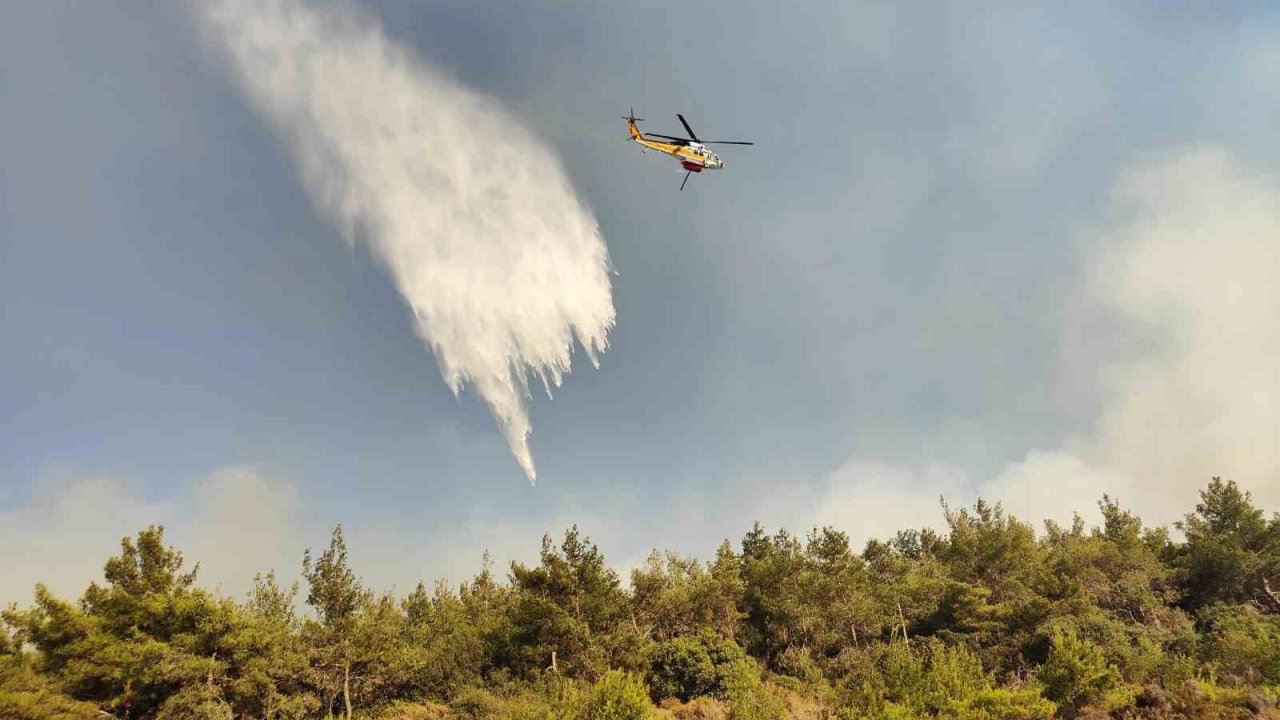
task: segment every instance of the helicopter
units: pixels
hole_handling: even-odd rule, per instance
[[[621,118],[628,122],[630,139],[638,143],[645,149],[652,149],[677,158],[686,172],[680,187],[681,192],[692,173],[699,173],[705,170],[716,170],[724,168],[724,160],[705,146],[712,144],[751,145],[755,143],[742,141],[712,141],[699,139],[682,114],[676,114],[687,133],[688,138],[641,132],[636,124],[644,119],[634,117],[634,108],[631,108],[629,115]]]

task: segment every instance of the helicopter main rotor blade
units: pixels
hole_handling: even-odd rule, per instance
[[[682,124],[686,130],[689,136],[692,140],[696,142],[700,142],[698,138],[682,114],[678,113],[677,112],[677,116]]]
[[[683,138],[653,133],[643,133],[647,136],[660,138],[673,141],[682,144],[687,144],[691,141],[686,138]]]
[[[746,145],[754,145],[754,142],[738,141],[699,141],[703,144],[723,144]]]

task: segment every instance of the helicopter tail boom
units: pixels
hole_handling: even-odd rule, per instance
[[[642,139],[642,134],[635,123],[644,119],[634,117],[634,108],[631,108],[628,116],[621,117],[628,122],[628,127],[630,139],[635,140]]]

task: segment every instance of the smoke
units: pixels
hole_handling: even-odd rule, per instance
[[[249,467],[226,467],[195,481],[191,486],[165,499],[150,498],[134,483],[111,477],[79,477],[65,481],[43,480],[36,482],[31,499],[18,507],[0,506],[0,560],[6,572],[0,574],[0,608],[11,602],[29,603],[35,583],[43,583],[61,597],[77,597],[91,581],[101,580],[104,559],[119,552],[121,538],[130,537],[153,523],[166,527],[166,540],[184,551],[187,570],[199,563],[201,584],[234,597],[248,591],[255,573],[275,569],[285,578],[292,578],[300,563],[302,549],[323,537],[321,533],[309,539],[297,521],[300,500],[293,485]]]
[[[1115,204],[1126,220],[1096,244],[1080,294],[1098,312],[1110,314],[1130,336],[1146,339],[1144,347],[1098,358],[1091,334],[1100,324],[1088,323],[1063,334],[1065,361],[1097,367],[1093,379],[1106,399],[1100,418],[1088,434],[1051,451],[1032,451],[981,490],[1028,517],[1062,517],[1066,512],[1088,508],[1106,492],[1158,521],[1170,521],[1193,506],[1196,492],[1214,475],[1236,480],[1266,506],[1280,505],[1280,356],[1280,329],[1273,320],[1280,307],[1280,188],[1271,177],[1250,173],[1224,151],[1198,148],[1128,172],[1115,186]]]
[[[1064,375],[1068,391],[1101,397],[1101,409],[1091,428],[1051,449],[1032,449],[992,478],[975,478],[960,468],[901,468],[856,458],[830,476],[816,520],[860,528],[862,537],[874,536],[878,529],[939,524],[938,495],[956,503],[979,495],[1001,503],[1020,518],[1069,520],[1074,511],[1088,512],[1107,493],[1153,522],[1169,522],[1194,506],[1197,491],[1214,475],[1238,481],[1264,508],[1280,506],[1280,326],[1275,321],[1280,301],[1280,186],[1274,177],[1252,173],[1222,150],[1194,148],[1125,173],[1115,186],[1116,226],[1099,237],[1086,239],[1085,272],[1076,297],[1089,321],[1062,328]],[[1098,329],[1117,327],[1124,342],[1107,342]],[[865,521],[868,508],[876,510],[874,522]]]
[[[1132,479],[1135,488],[1169,500],[1185,500],[1213,474],[1231,478],[1253,489],[1261,502],[1280,503],[1280,329],[1275,320],[1280,304],[1280,188],[1273,177],[1251,173],[1223,151],[1203,148],[1129,174],[1118,186],[1117,199],[1134,217],[1096,257],[1088,291],[1106,307],[1161,340],[1158,347],[1136,358],[1124,358],[1105,364],[1103,377],[1112,395],[1092,444],[1095,458]]]
[[[531,431],[527,402],[530,376],[537,376],[549,393],[570,369],[575,338],[595,365],[615,320],[606,247],[591,213],[578,198],[553,152],[497,104],[446,79],[386,37],[377,25],[341,2],[306,3],[301,0],[203,0],[194,6],[215,44],[223,49],[251,103],[290,144],[313,202],[351,241],[366,240],[384,263],[415,316],[417,332],[434,353],[444,379],[456,395],[469,383],[489,406],[521,467],[533,482],[535,469],[527,438]]]

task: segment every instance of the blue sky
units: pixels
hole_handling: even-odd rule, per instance
[[[1145,246],[1147,230],[1178,209],[1177,192],[1117,200],[1128,178],[1171,178],[1228,188],[1192,242],[1224,248],[1205,270],[1230,285],[1233,258],[1273,264],[1267,242],[1233,242],[1231,199],[1255,192],[1265,206],[1280,156],[1270,121],[1280,109],[1278,15],[1264,4],[1031,3],[937,7],[819,1],[788,9],[774,3],[679,3],[666,8],[615,2],[358,2],[359,10],[439,74],[498,100],[558,154],[581,200],[593,211],[618,273],[612,280],[617,323],[598,371],[581,356],[552,401],[536,392],[531,409],[539,483],[529,486],[485,406],[470,390],[453,397],[387,272],[365,244],[350,245],[308,198],[288,145],[254,110],[186,7],[130,1],[115,3],[32,2],[0,10],[0,520],[29,549],[0,551],[11,572],[0,599],[24,598],[39,577],[70,593],[88,581],[121,535],[161,520],[229,592],[272,565],[290,569],[341,520],[370,582],[396,586],[473,569],[486,546],[502,561],[535,555],[539,536],[579,522],[620,566],[637,562],[655,545],[707,556],[721,537],[737,538],[755,520],[797,529],[828,519],[861,538],[893,523],[936,523],[939,491],[965,502],[987,487],[1041,500],[1025,512],[1062,510],[1027,454],[1080,457],[1089,477],[1142,476],[1148,467],[1132,448],[1176,440],[1143,438],[1132,384],[1107,373],[1137,357],[1169,371],[1164,393],[1189,376],[1226,377],[1199,389],[1182,433],[1246,416],[1263,438],[1280,430],[1276,414],[1232,415],[1236,405],[1275,401],[1273,329],[1244,346],[1262,384],[1231,386],[1242,374],[1205,368],[1194,331],[1242,311],[1205,304],[1214,284],[1186,281],[1164,306],[1144,306],[1132,280],[1115,293],[1096,289],[1123,261],[1107,253],[1114,244],[1150,265],[1186,263],[1178,242]],[[623,143],[629,105],[653,132],[673,133],[682,111],[702,135],[757,141],[753,148],[723,147],[726,170],[693,178],[681,194],[675,164]],[[1151,483],[1118,479],[1132,505],[1172,517],[1155,495],[1169,495],[1186,510],[1222,450],[1206,439],[1203,453]],[[1274,499],[1275,455],[1234,447],[1236,480]],[[257,539],[233,553],[210,538],[229,531]],[[1267,307],[1275,293],[1246,285],[1242,302]],[[1245,234],[1275,240],[1265,209]]]

